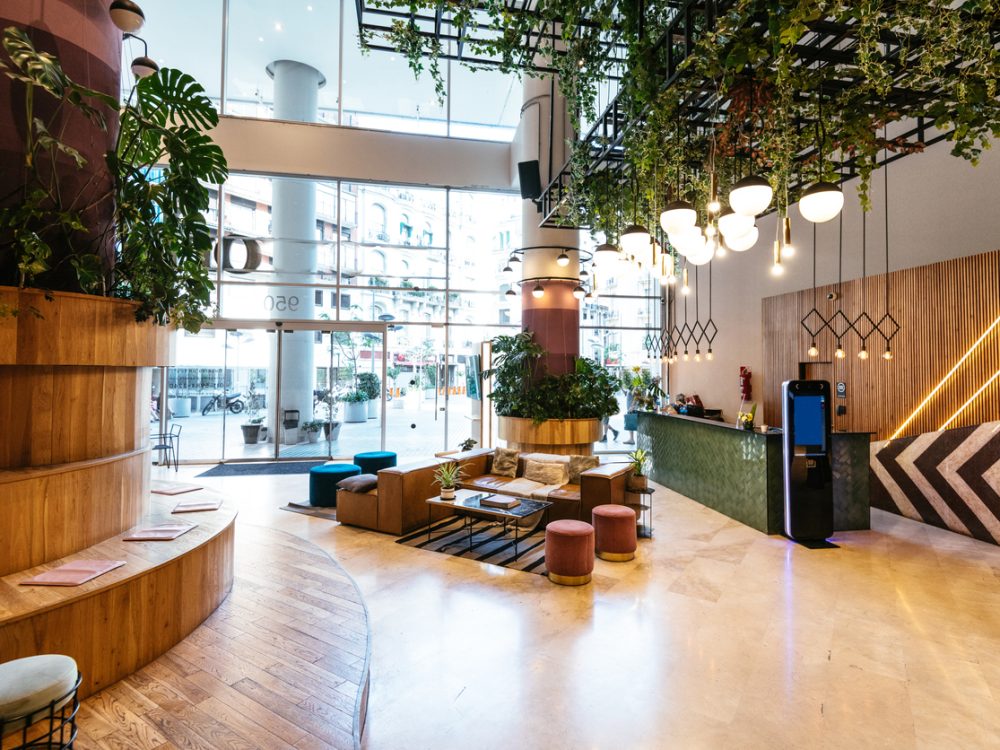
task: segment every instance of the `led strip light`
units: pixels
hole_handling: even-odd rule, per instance
[[[896,439],[917,415],[954,374],[965,360],[971,355],[986,338],[1000,323],[1000,317],[998,317],[975,342],[944,377],[930,392],[918,406],[890,437],[890,440]]]
[[[984,383],[958,410],[946,421],[938,428],[938,431],[942,431],[964,411],[969,405],[973,403],[984,390],[992,383],[1000,377],[1000,369],[995,374]]]

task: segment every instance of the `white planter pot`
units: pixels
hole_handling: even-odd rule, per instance
[[[405,405],[404,397],[400,397],[396,396],[390,403],[390,408],[402,410]]]
[[[377,418],[378,414],[378,410],[379,400],[372,399],[367,401],[367,418],[372,419]]]
[[[455,498],[456,488],[442,488],[440,492],[440,498],[443,500],[452,500]]]
[[[318,443],[321,433],[318,431],[308,431],[306,433],[307,439],[309,443]]]
[[[344,421],[348,423],[358,423],[367,421],[367,409],[366,402],[344,402]]]
[[[295,428],[284,428],[284,444],[289,445],[296,445],[299,441],[299,430],[296,426]]]

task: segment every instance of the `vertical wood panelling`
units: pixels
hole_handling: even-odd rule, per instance
[[[836,337],[827,329],[816,337],[820,355],[814,361],[806,354],[812,340],[799,323],[813,305],[813,289],[764,299],[762,307],[764,339],[764,410],[766,423],[780,422],[780,383],[798,376],[799,362],[820,363],[810,375],[847,383],[847,399],[835,399],[835,405],[847,406],[847,415],[834,417],[834,429],[873,432],[879,440],[889,438],[1000,315],[1000,251],[890,273],[890,311],[901,327],[892,343],[893,361],[883,361],[883,338],[876,332],[868,340],[869,360],[857,359],[860,344],[853,332],[842,339],[847,356],[841,360],[835,359]],[[936,430],[1000,369],[1000,326],[996,326],[905,428],[901,437]],[[837,284],[816,289],[816,308],[829,319],[839,308],[852,321],[864,310],[877,322],[886,311],[884,274],[842,283],[839,300],[829,301],[826,295],[837,292]],[[948,427],[972,426],[1000,418],[1000,378],[996,379]]]

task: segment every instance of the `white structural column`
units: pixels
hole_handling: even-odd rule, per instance
[[[306,283],[312,281],[317,268],[318,248],[316,236],[316,187],[310,180],[274,178],[272,182],[272,224],[274,277],[272,318],[279,320],[312,320],[315,316],[314,296],[312,288],[285,286],[279,282]],[[277,60],[266,67],[274,82],[274,118],[281,120],[311,122],[317,121],[318,91],[326,82],[320,71],[308,65],[290,60]],[[312,331],[300,331],[283,337],[280,405],[281,411],[294,410],[300,411],[300,424],[313,418],[313,393],[315,385],[314,340]],[[275,405],[277,353],[276,349],[272,356],[270,402]],[[282,428],[283,414],[276,414],[275,428]]]
[[[558,374],[570,371],[579,352],[579,315],[580,303],[572,294],[579,271],[578,253],[569,251],[570,263],[561,267],[555,262],[560,253],[559,246],[579,248],[579,234],[577,230],[545,228],[539,226],[541,215],[532,201],[524,200],[522,206],[522,247],[552,246],[553,249],[527,251],[523,257],[522,276],[525,280],[542,277],[571,277],[573,281],[559,282],[543,281],[544,295],[540,298],[532,297],[533,281],[522,284],[522,325],[536,334],[534,339],[548,351],[547,366],[550,372]],[[567,114],[565,100],[549,77],[539,78],[525,76],[524,81],[524,95],[519,132],[521,160],[538,158],[543,188],[549,183],[549,148],[550,132],[552,144],[551,163],[553,177],[561,169],[567,158],[567,141],[573,141],[575,135]]]

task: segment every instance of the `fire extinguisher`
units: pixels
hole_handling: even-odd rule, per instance
[[[739,372],[739,387],[741,400],[746,402],[752,400],[752,390],[751,379],[752,375],[751,370],[747,367],[741,365]]]

